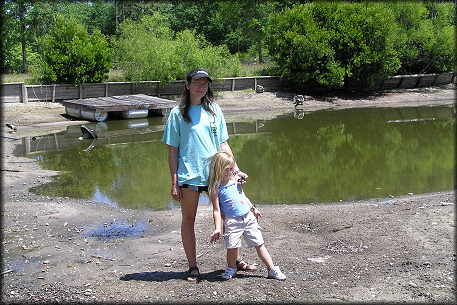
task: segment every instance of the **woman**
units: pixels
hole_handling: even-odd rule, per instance
[[[217,151],[222,150],[232,155],[232,151],[227,141],[229,137],[223,115],[219,106],[213,102],[213,92],[210,87],[211,79],[207,70],[203,69],[193,69],[187,76],[180,104],[171,110],[165,129],[162,141],[168,145],[168,159],[172,185],[171,192],[173,199],[180,202],[182,214],[181,233],[183,246],[185,251],[189,266],[187,273],[187,280],[196,281],[200,275],[196,259],[196,243],[194,226],[200,193],[208,190],[209,167],[211,158]],[[241,270],[255,270],[255,267],[248,264],[241,260],[238,253],[237,267]],[[245,179],[249,177],[235,166],[236,175]]]

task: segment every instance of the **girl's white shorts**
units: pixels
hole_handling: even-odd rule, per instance
[[[225,229],[224,237],[225,239],[225,245],[227,249],[240,248],[241,246],[241,237],[244,236],[245,241],[248,247],[259,246],[265,243],[260,230],[261,228],[258,223],[256,218],[252,212],[249,212],[244,215],[236,217],[228,217],[226,216],[224,221]]]

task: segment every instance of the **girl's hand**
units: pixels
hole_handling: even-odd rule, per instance
[[[246,179],[247,181],[248,175],[245,173],[240,171],[236,176],[237,183],[241,185],[246,184]]]
[[[256,210],[258,209],[256,208],[255,207],[253,213],[257,220],[258,222],[260,216],[261,219],[262,217],[262,216],[260,212],[261,211]]]
[[[214,243],[219,239],[221,234],[221,230],[217,230],[219,229],[215,230],[211,236],[210,243]]]

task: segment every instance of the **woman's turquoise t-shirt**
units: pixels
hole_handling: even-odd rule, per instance
[[[229,138],[225,121],[220,107],[216,104],[212,102],[212,108],[216,116],[206,111],[202,105],[197,106],[191,105],[189,113],[192,122],[187,124],[181,115],[179,105],[172,109],[166,124],[162,141],[171,146],[179,148],[178,153],[178,185],[186,184],[198,186],[208,186],[209,182],[209,168],[212,156],[220,149],[220,144],[224,142]]]

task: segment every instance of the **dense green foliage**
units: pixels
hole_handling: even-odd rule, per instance
[[[456,65],[455,46],[455,3],[436,3],[408,2],[393,2],[387,4],[392,11],[400,28],[399,34],[400,38],[400,43],[398,49],[401,63],[400,74],[432,73],[455,70]]]
[[[178,79],[185,79],[188,72],[196,67],[202,67],[208,69],[216,78],[236,74],[240,63],[233,59],[225,45],[219,46],[213,46],[207,43],[204,37],[190,30],[186,30],[176,33],[166,26],[165,17],[159,13],[155,13],[151,16],[144,16],[139,22],[127,21],[120,25],[119,38],[114,42],[117,58],[120,63],[120,67],[124,72],[128,80],[138,81],[143,80],[159,80],[165,83]]]
[[[441,18],[430,18],[429,11],[423,3],[395,2],[390,3],[370,2],[353,3],[345,2],[315,2],[308,4],[295,6],[291,9],[270,16],[269,32],[266,39],[270,52],[274,57],[278,65],[278,72],[284,78],[292,81],[298,86],[303,86],[312,79],[327,87],[341,87],[351,80],[366,86],[371,85],[377,80],[383,79],[398,72],[413,73],[438,72],[453,70],[455,66],[454,48],[452,44],[455,40],[452,24],[452,3],[435,4],[435,8],[442,12],[437,14]]]
[[[225,16],[219,18],[220,5],[227,1],[222,1],[204,0],[196,2],[192,1],[182,1],[176,0],[171,2],[174,10],[160,10],[167,18],[170,28],[177,33],[189,29],[194,29],[199,34],[203,35],[207,41],[214,45],[226,45],[232,54],[242,50],[246,50],[249,46],[249,41],[238,33],[235,25],[232,19]]]
[[[38,67],[33,71],[37,78],[45,82],[70,83],[102,82],[106,78],[112,64],[107,41],[97,28],[90,35],[86,27],[62,16],[57,16],[55,26],[52,31],[43,38],[40,43],[42,52]]]
[[[90,33],[102,33],[106,38],[107,43],[99,46],[107,54],[112,49],[115,67],[122,67],[123,80],[158,80],[166,82],[183,77],[184,71],[197,66],[207,67],[216,76],[240,76],[239,64],[234,64],[232,55],[239,58],[256,57],[260,63],[268,55],[273,69],[261,73],[276,74],[301,86],[309,82],[321,84],[328,87],[341,87],[354,82],[365,86],[381,80],[390,75],[445,72],[455,70],[456,62],[455,46],[456,0],[392,1],[376,1],[246,0],[220,0],[184,1],[174,0],[152,1],[51,1],[5,0],[2,6],[2,24],[1,73],[27,72],[31,66],[40,71],[48,82],[56,81],[58,72],[52,72],[52,65],[42,65],[49,59],[43,51],[53,43],[46,40],[56,28],[55,15],[61,15],[66,20],[72,20]],[[100,63],[96,69],[101,69],[96,77],[80,77],[78,81],[103,79],[106,64]],[[77,49],[70,52],[72,56],[65,55],[69,61],[66,66],[75,65],[70,59],[74,55],[81,58],[87,57],[86,50]],[[155,28],[143,28],[151,21]],[[67,81],[77,78],[73,76],[62,80]],[[83,72],[75,71],[75,75]]]

